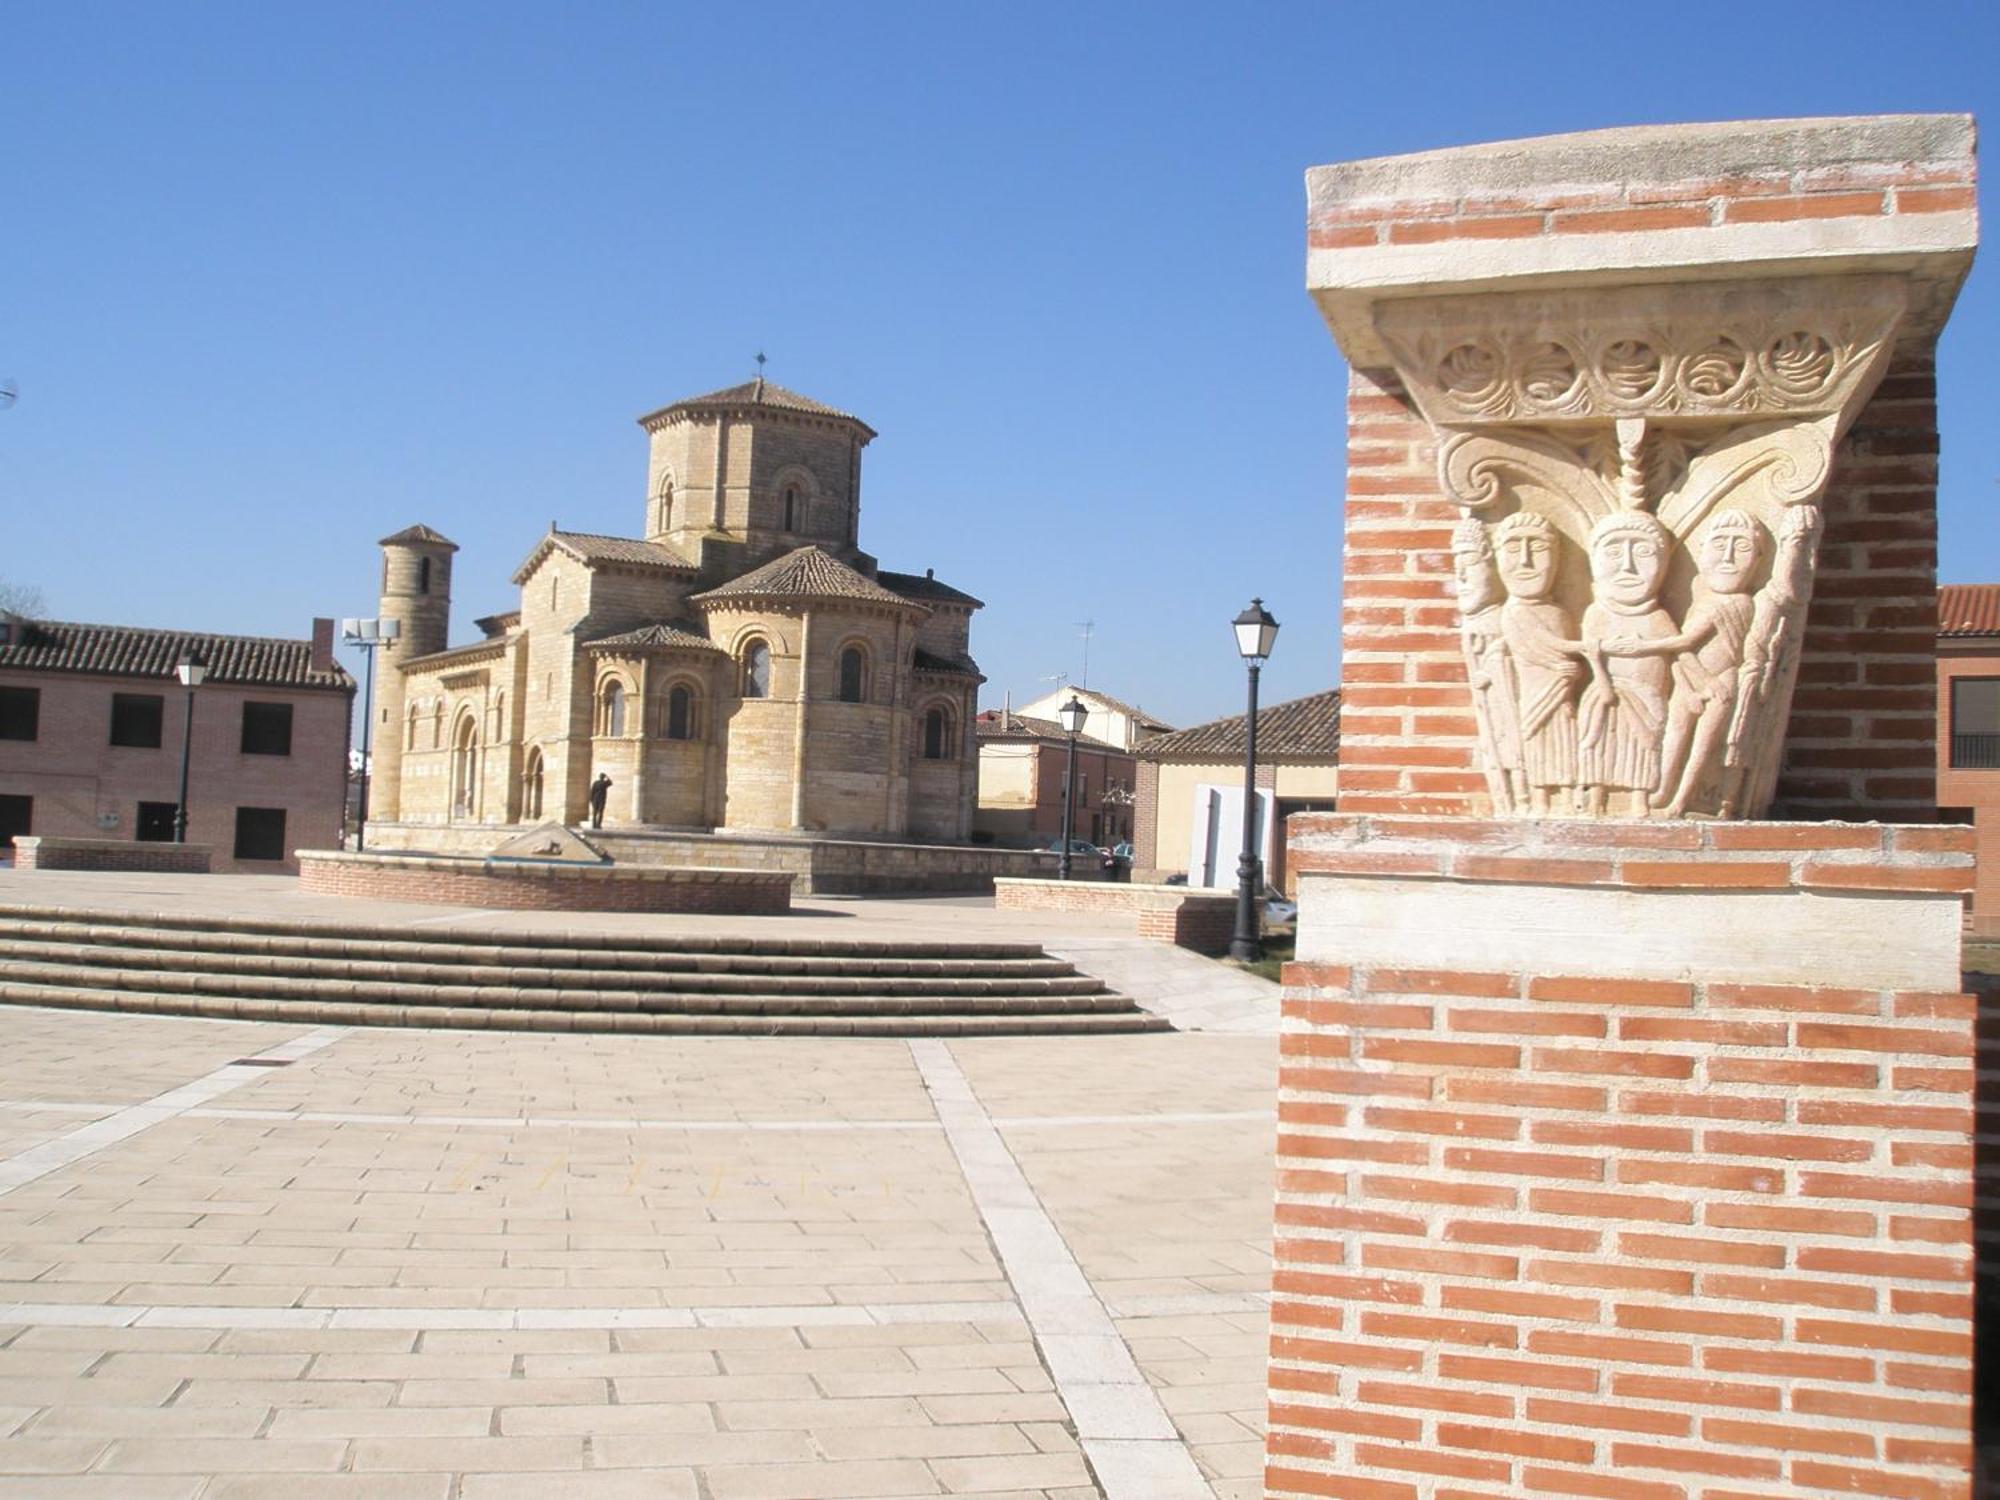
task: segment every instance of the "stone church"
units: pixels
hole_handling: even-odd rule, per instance
[[[640,419],[650,443],[643,536],[617,537],[549,529],[515,572],[519,609],[478,621],[483,639],[447,646],[453,542],[419,525],[384,538],[380,616],[399,622],[400,639],[382,652],[369,823],[396,824],[382,844],[474,850],[501,842],[509,825],[586,822],[591,782],[609,775],[605,827],[963,841],[975,808],[977,757],[970,751],[980,673],[968,651],[970,618],[982,602],[932,577],[883,570],[859,546],[861,451],[876,434],[861,420],[761,379],[669,405]]]

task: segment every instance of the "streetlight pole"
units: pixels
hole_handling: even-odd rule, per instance
[[[1063,809],[1058,874],[1059,881],[1069,881],[1072,872],[1072,852],[1071,848],[1076,748],[1078,734],[1087,718],[1088,708],[1074,695],[1057,713],[1067,736],[1067,756],[1063,787]]]
[[[1261,666],[1268,657],[1278,630],[1278,622],[1264,610],[1261,599],[1253,599],[1250,606],[1232,622],[1240,654],[1246,662],[1248,681],[1242,850],[1238,870],[1238,896],[1235,929],[1229,948],[1231,958],[1244,962],[1255,962],[1263,957],[1258,910],[1261,882],[1261,863],[1258,852],[1257,829],[1256,760],[1258,693]]]
[[[346,618],[341,621],[344,643],[363,651],[365,659],[362,762],[356,826],[356,852],[364,849],[372,760],[373,717],[372,712],[372,687],[377,649],[399,638],[400,622],[392,618]]]
[[[192,731],[195,703],[195,691],[205,679],[207,667],[199,654],[190,647],[183,650],[175,672],[186,691],[186,708],[180,769],[179,792],[174,821],[174,843],[185,844],[187,832]]]

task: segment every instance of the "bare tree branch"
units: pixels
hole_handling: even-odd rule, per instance
[[[44,597],[39,589],[29,585],[17,584],[0,577],[0,613],[10,613],[29,618],[40,618],[46,609]]]

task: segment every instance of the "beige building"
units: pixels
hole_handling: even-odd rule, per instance
[[[1143,881],[1184,873],[1194,886],[1234,886],[1241,847],[1246,715],[1235,715],[1148,740],[1137,750],[1138,774],[1133,879]],[[1257,784],[1262,828],[1259,840],[1269,885],[1290,890],[1284,866],[1284,821],[1296,812],[1334,810],[1338,784],[1340,689],[1258,709]]]
[[[1153,737],[1171,731],[1173,727],[1139,708],[1103,693],[1072,684],[1066,685],[1023,705],[1016,711],[1019,716],[1059,724],[1059,710],[1073,697],[1085,704],[1087,715],[1080,734],[1128,752]]]
[[[640,420],[650,442],[642,537],[628,538],[549,530],[514,574],[520,608],[479,622],[484,639],[447,647],[453,543],[421,525],[386,538],[380,613],[401,623],[379,684],[374,782],[370,842],[417,848],[447,825],[460,849],[470,828],[587,820],[590,785],[601,774],[611,777],[604,826],[702,831],[733,830],[960,841],[969,833],[977,784],[971,732],[980,674],[969,653],[969,620],[981,601],[924,575],[884,571],[858,545],[861,450],[876,434],[859,419],[761,380],[665,406]]]
[[[1060,723],[1003,710],[981,712],[975,724],[978,759],[978,802],[973,828],[1001,844],[1042,848],[1061,837],[1066,772],[1070,762],[1069,738]],[[1128,752],[1085,733],[1078,733],[1075,749],[1075,786],[1070,808],[1072,836],[1105,848],[1131,838],[1137,764]]]

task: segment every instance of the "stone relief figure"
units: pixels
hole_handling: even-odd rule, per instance
[[[1723,756],[1724,775],[1719,817],[1738,817],[1743,806],[1766,807],[1775,788],[1791,685],[1796,674],[1815,569],[1821,518],[1817,505],[1803,504],[1787,509],[1780,523],[1770,582],[1756,595],[1747,626]]]
[[[1738,681],[1754,609],[1751,593],[1760,557],[1763,532],[1756,520],[1740,510],[1725,510],[1712,518],[1695,553],[1698,572],[1707,592],[1690,607],[1677,634],[1647,641],[1625,640],[1605,643],[1608,651],[1671,656],[1671,685],[1659,779],[1650,796],[1650,807],[1668,817],[1680,818],[1704,781],[1719,769],[1724,739],[1739,700]]]
[[[1523,763],[1515,678],[1506,643],[1502,619],[1505,594],[1498,577],[1492,542],[1483,523],[1468,516],[1454,530],[1452,545],[1462,644],[1474,709],[1482,768],[1496,815],[1508,816],[1530,801]]]
[[[1500,612],[1501,633],[1513,671],[1523,778],[1528,792],[1527,812],[1547,816],[1555,800],[1567,802],[1577,774],[1576,690],[1589,671],[1585,643],[1575,638],[1572,617],[1554,598],[1560,560],[1560,536],[1543,516],[1524,510],[1513,513],[1496,528],[1499,573],[1508,597]]]
[[[1588,815],[1603,816],[1612,791],[1629,793],[1633,812],[1645,817],[1661,773],[1661,743],[1671,686],[1668,642],[1677,634],[1674,620],[1660,602],[1672,540],[1664,525],[1645,511],[1631,510],[1610,514],[1591,530],[1589,548],[1595,598],[1584,614],[1582,634],[1598,673],[1584,693],[1579,711],[1578,780]]]

